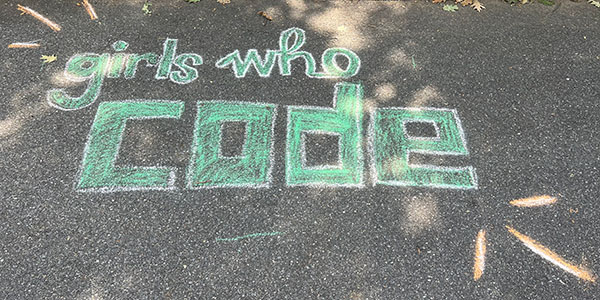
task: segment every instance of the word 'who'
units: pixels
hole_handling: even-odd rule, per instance
[[[372,111],[367,134],[363,134],[363,93],[361,84],[339,83],[335,88],[333,108],[288,105],[285,163],[285,183],[290,186],[302,185],[363,187],[365,180],[363,174],[365,160],[370,166],[373,184],[468,189],[477,188],[475,169],[471,167],[445,167],[411,163],[410,153],[423,153],[433,155],[468,155],[464,133],[456,111],[449,109],[427,108],[377,108]],[[278,105],[229,101],[198,101],[190,159],[186,172],[185,185],[188,189],[231,187],[268,187],[272,181],[274,128]],[[130,190],[169,190],[175,188],[176,172],[175,167],[140,167],[115,165],[127,120],[166,118],[179,119],[184,109],[184,102],[178,101],[116,101],[100,103],[88,139],[81,168],[76,185],[76,190],[103,192]],[[338,161],[337,165],[306,166],[305,139],[307,133],[331,135],[338,137]],[[221,152],[222,125],[226,122],[240,122],[245,124],[244,140],[241,154],[236,156],[223,156]],[[411,134],[407,128],[412,123],[431,123],[435,129],[435,136],[422,137]],[[366,138],[369,145],[365,158],[362,147]]]

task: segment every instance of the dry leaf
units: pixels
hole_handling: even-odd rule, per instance
[[[600,8],[600,1],[590,0],[589,1],[589,3],[596,7]]]
[[[473,5],[472,3],[471,7],[479,12],[483,9],[486,8],[477,0],[473,0]]]
[[[49,63],[53,62],[57,60],[57,56],[55,55],[47,56],[49,55],[43,55],[39,58],[41,59],[43,63]]]
[[[271,21],[273,20],[273,18],[265,12],[263,11],[259,11],[258,14],[259,15],[265,18],[266,20]]]
[[[217,0],[217,2],[223,5],[231,3],[231,0]]]
[[[145,1],[142,7],[142,11],[147,15],[151,15],[152,14],[152,10],[151,8],[152,4],[150,2],[146,1]]]
[[[432,0],[433,3],[439,3],[444,2],[447,0]]]
[[[463,0],[461,3],[462,6],[469,6],[473,4],[473,0]]]

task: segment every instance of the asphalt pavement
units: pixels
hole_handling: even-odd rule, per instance
[[[536,3],[512,6],[504,2],[487,0],[481,13],[460,5],[456,13],[443,10],[443,4],[395,1],[242,1],[152,1],[144,13],[144,1],[91,1],[98,19],[92,20],[83,3],[72,1],[3,0],[0,9],[0,299],[599,299],[600,251],[600,138],[596,134],[600,125],[600,9],[583,2],[562,1],[552,7]],[[143,61],[109,77],[107,70],[118,54],[156,54],[154,67]],[[235,50],[243,57],[253,48],[267,66],[235,70]],[[57,32],[30,14],[21,15],[17,3],[34,10],[62,28]],[[8,48],[17,41],[39,43],[37,48]],[[40,56],[56,56],[56,61],[44,63]],[[176,40],[177,48],[167,48],[167,40]],[[161,65],[172,49],[171,64]],[[281,62],[290,52],[301,56]]]

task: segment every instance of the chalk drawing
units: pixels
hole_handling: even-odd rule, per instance
[[[288,185],[314,185],[337,186],[348,186],[359,187],[363,186],[363,161],[361,143],[362,145],[362,116],[363,92],[361,84],[339,83],[335,86],[333,108],[302,106],[288,106],[288,113],[286,160],[286,181]],[[339,152],[341,167],[335,166],[324,166],[320,168],[305,168],[303,142],[303,132],[318,132],[322,134],[332,134],[339,135]]]
[[[436,121],[432,120],[408,119],[404,119],[402,123],[404,130],[404,134],[406,139],[411,140],[423,140],[436,141],[440,141],[440,131],[439,126],[438,126]],[[432,137],[412,136],[410,133],[407,129],[409,127],[406,125],[410,123],[413,123],[430,124],[434,129],[436,133],[436,137]]]
[[[203,63],[202,57],[200,55],[193,53],[186,53],[176,56],[178,41],[177,39],[173,39],[167,38],[163,44],[163,51],[158,64],[158,68],[154,79],[160,80],[169,79],[173,82],[179,84],[186,84],[198,79],[198,70],[192,66],[197,66]],[[173,64],[180,69],[177,71],[173,71],[172,68]],[[187,61],[191,61],[191,66],[186,63]]]
[[[216,241],[237,241],[242,239],[259,237],[266,236],[273,236],[286,234],[283,232],[266,232],[264,233],[257,233],[240,236],[232,238],[216,238]]]
[[[111,61],[107,78],[116,78],[120,77],[123,70],[125,61],[128,57],[128,55],[123,53],[116,53],[111,57]],[[112,44],[113,49],[117,52],[121,52],[127,49],[128,43],[122,41],[118,41]]]
[[[578,266],[566,260],[554,252],[528,236],[521,233],[516,230],[510,226],[507,225],[506,227],[509,232],[517,238],[528,248],[538,255],[556,266],[569,273],[583,280],[591,282],[595,282],[597,278],[593,273],[582,266]]]
[[[324,68],[326,74],[321,77],[334,78],[349,78],[357,74],[360,69],[360,65],[361,63],[359,57],[353,52],[347,49],[343,48],[329,48],[323,53],[322,58],[322,64]],[[344,71],[337,63],[336,57],[341,56],[346,58],[349,62],[347,67]]]
[[[149,67],[155,66],[158,63],[159,57],[156,53],[146,53],[142,54],[129,54],[124,75],[124,79],[131,79],[135,77],[137,69],[139,62],[144,61],[146,62],[146,66]]]
[[[188,60],[191,60],[191,65],[195,66],[200,65],[203,63],[202,57],[200,55],[192,53],[183,53],[176,57],[173,64],[181,70],[170,72],[170,80],[175,83],[182,84],[187,84],[197,79],[198,77],[198,72],[196,68],[190,67],[187,63]]]
[[[485,260],[487,243],[486,238],[486,231],[483,229],[481,229],[478,234],[476,239],[474,259],[473,275],[473,279],[476,281],[480,279],[485,269]]]
[[[192,156],[187,172],[187,189],[226,187],[268,187],[271,182],[271,178],[274,126],[276,106],[272,104],[263,104],[242,102],[210,101],[210,102],[197,102],[197,115],[194,132],[194,137],[191,150]],[[224,157],[220,155],[221,141],[221,123],[232,122],[245,122],[246,126],[245,139],[241,156],[235,157]]]
[[[149,101],[141,100],[137,101],[104,102],[100,103],[85,147],[81,170],[78,176],[76,187],[77,191],[109,192],[133,190],[165,190],[174,189],[176,167],[149,167],[115,166],[120,146],[127,120],[135,119],[180,118],[184,108],[184,102],[178,101]]]
[[[329,48],[325,50],[321,58],[321,64],[324,72],[317,72],[316,62],[312,54],[306,51],[299,51],[305,42],[305,31],[299,28],[294,27],[286,30],[281,33],[279,41],[279,50],[273,50],[267,49],[264,61],[260,56],[257,49],[249,49],[243,61],[239,50],[236,50],[218,60],[215,65],[218,68],[226,68],[231,65],[235,76],[239,78],[245,77],[252,66],[260,77],[269,77],[274,66],[275,61],[277,59],[280,75],[285,76],[291,76],[291,65],[292,61],[298,59],[303,59],[305,63],[305,75],[312,78],[349,78],[357,74],[360,69],[360,60],[357,54],[348,49],[342,48]],[[342,69],[337,62],[337,56],[344,56],[348,62],[346,69]],[[293,43],[289,43],[293,37]]]
[[[89,0],[83,0],[83,5],[85,8],[90,17],[91,20],[97,20],[98,18],[94,8],[93,7],[88,1]]]
[[[410,164],[410,153],[418,153],[438,155],[468,155],[464,133],[456,111],[449,109],[427,108],[377,108],[372,111],[369,134],[373,135],[369,139],[373,179],[376,184],[408,186],[417,186],[443,188],[470,189],[477,189],[477,181],[475,170],[472,166],[456,168],[428,165]],[[437,135],[433,138],[416,138],[408,134],[405,126],[407,122],[435,122]]]
[[[72,97],[67,94],[64,89],[55,89],[48,91],[47,100],[50,105],[61,110],[74,110],[87,107],[97,100],[105,77],[110,78],[120,78],[131,79],[135,77],[139,63],[145,61],[147,67],[158,66],[155,77],[157,80],[168,79],[177,84],[186,84],[198,79],[198,72],[195,66],[201,65],[203,61],[200,55],[192,53],[186,53],[176,56],[177,44],[177,39],[171,39],[167,38],[163,45],[163,52],[160,56],[155,53],[131,54],[122,53],[129,45],[123,41],[116,41],[112,46],[117,53],[112,55],[108,53],[99,54],[93,53],[87,53],[77,54],[70,58],[65,67],[64,73],[66,78],[72,81],[79,82],[89,80],[87,88],[80,97]],[[179,70],[172,70],[173,64]]]
[[[177,40],[167,38],[163,45],[163,54],[160,59],[157,72],[154,79],[168,79],[171,71],[172,62],[175,56],[177,45]]]
[[[65,89],[58,89],[50,90],[47,95],[48,103],[55,108],[62,110],[74,110],[86,107],[93,103],[97,98],[101,89],[110,56],[106,53],[101,55],[93,53],[78,54],[70,58],[65,67],[64,73],[65,77],[72,81],[79,82],[89,79],[88,85],[86,91],[79,97],[72,97],[66,94]]]
[[[120,52],[126,50],[129,44],[127,42],[120,40],[113,43],[112,46],[115,51]]]
[[[546,195],[541,195],[543,196],[537,196],[520,199],[518,199],[510,201],[510,204],[514,206],[521,207],[535,207],[551,205],[551,204],[556,203],[557,199],[554,197]]]
[[[536,254],[563,270],[585,281],[594,283],[597,279],[596,275],[582,264],[578,265],[568,261],[556,253],[532,238],[518,231],[511,226],[506,225],[508,232],[518,239],[528,248]],[[486,231],[483,229],[479,231],[476,242],[473,275],[475,281],[479,280],[483,274],[485,267],[486,237],[485,239]],[[519,199],[510,201],[511,205],[519,207],[533,207],[549,205],[556,202],[556,198],[546,195]]]
[[[197,113],[191,151],[192,155],[186,173],[186,188],[193,189],[228,187],[268,187],[272,180],[274,123],[277,109],[275,104],[252,103],[229,101],[199,101],[197,105]],[[286,185],[291,186],[302,185],[364,187],[362,146],[363,96],[362,84],[338,83],[335,87],[332,107],[289,106],[287,110],[286,163]],[[410,164],[410,154],[414,152],[441,155],[468,155],[460,122],[454,110],[444,109],[381,108],[373,111],[369,128],[369,154],[372,164],[374,184],[417,186],[445,188],[477,188],[476,178],[473,167],[455,168]],[[160,100],[154,109],[151,101],[139,102],[115,102],[103,103],[98,110],[89,140],[92,150],[84,152],[95,154],[85,164],[77,189],[89,189],[112,190],[116,187],[122,188],[140,189],[150,186],[163,189],[165,185],[144,183],[138,186],[128,181],[116,184],[111,184],[113,169],[111,157],[116,157],[125,120],[135,118],[178,118],[179,115],[167,114]],[[108,60],[108,54],[101,57],[95,54],[73,57],[74,62],[68,64],[67,73],[78,75],[75,80],[90,78],[90,91],[83,93],[86,98],[72,105],[89,105],[92,97],[87,94],[97,93],[101,85],[100,72]],[[338,156],[334,164],[308,165],[306,155],[306,136],[312,134],[337,136]],[[241,155],[233,157],[221,155],[222,126],[223,122],[244,122],[246,130]],[[428,123],[435,128],[435,137],[412,136],[406,129],[407,124],[414,122]],[[200,64],[201,57],[186,54],[179,56],[182,61],[190,59]],[[176,80],[190,80],[189,73],[182,75],[176,71],[168,71],[173,76],[181,76]],[[68,108],[70,104],[64,101],[59,103]],[[178,67],[180,62],[176,57],[175,63]],[[103,174],[97,180],[92,177]]]
[[[39,43],[31,42],[16,42],[8,45],[8,48],[39,48],[41,45]]]
[[[16,8],[22,12],[22,14],[26,14],[30,15],[43,23],[49,27],[53,30],[57,32],[61,30],[61,26],[50,20],[39,13],[28,7],[18,4]]]
[[[315,170],[322,169],[341,169],[343,168],[340,155],[340,151],[338,151],[338,156],[337,163],[332,165],[324,165],[308,166],[306,155],[306,134],[314,134],[335,136],[338,137],[338,150],[343,148],[340,139],[340,133],[336,132],[329,132],[318,130],[307,130],[302,132],[301,141],[301,153],[302,169],[311,169]]]
[[[315,60],[311,53],[304,51],[299,51],[305,41],[304,37],[305,35],[303,30],[299,28],[291,28],[281,33],[279,44],[280,45],[279,56],[279,64],[280,74],[286,76],[291,75],[291,63],[293,59],[303,58],[305,62],[305,74],[309,77],[321,77],[326,74],[317,74]],[[291,46],[288,43],[291,36],[294,36],[294,41]]]
[[[116,41],[112,46],[116,53],[112,55],[108,53],[99,54],[93,53],[77,54],[70,58],[65,67],[65,77],[73,81],[80,81],[89,80],[88,86],[82,95],[78,97],[72,97],[67,94],[64,89],[55,89],[48,91],[47,100],[50,105],[61,110],[74,110],[87,107],[97,100],[105,77],[130,79],[135,78],[139,63],[145,61],[147,67],[157,67],[154,78],[158,80],[168,79],[175,83],[182,84],[187,84],[197,79],[199,74],[196,66],[202,65],[203,61],[200,55],[192,53],[185,53],[177,56],[177,48],[178,40],[167,38],[163,44],[162,56],[152,52],[142,54],[130,53],[122,53],[129,45],[123,41]],[[239,50],[236,50],[217,61],[215,65],[218,68],[225,68],[231,65],[235,76],[239,78],[245,77],[250,68],[254,68],[260,77],[269,77],[277,61],[281,76],[288,76],[292,75],[291,62],[297,59],[303,59],[305,63],[305,73],[308,77],[319,78],[348,78],[357,74],[360,69],[360,60],[357,54],[345,48],[329,48],[324,51],[321,57],[322,72],[318,72],[315,60],[311,53],[299,50],[305,44],[305,31],[299,28],[290,28],[281,33],[279,42],[280,50],[266,50],[265,59],[261,58],[256,49],[249,49],[243,61]],[[348,63],[345,69],[340,67],[337,58],[344,57]],[[173,71],[175,65],[179,70]]]
[[[279,54],[278,51],[268,50],[264,62],[261,58],[257,49],[249,49],[243,61],[241,58],[239,50],[237,50],[220,59],[215,65],[218,68],[225,68],[229,65],[232,65],[235,77],[240,78],[244,78],[251,67],[254,67],[260,77],[269,77],[275,64],[275,60]]]

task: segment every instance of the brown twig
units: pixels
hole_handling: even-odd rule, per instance
[[[32,16],[42,22],[48,26],[53,30],[57,32],[61,30],[61,26],[53,22],[42,15],[31,9],[25,6],[19,4],[17,5],[18,10],[22,11],[22,14],[28,14]]]
[[[36,43],[24,42],[18,42],[16,43],[12,43],[8,45],[8,48],[36,48],[40,47],[40,44]]]
[[[94,20],[98,19],[97,15],[94,9],[90,3],[89,4],[88,0],[83,0],[83,5],[85,8],[87,12],[90,16],[91,20]]]

